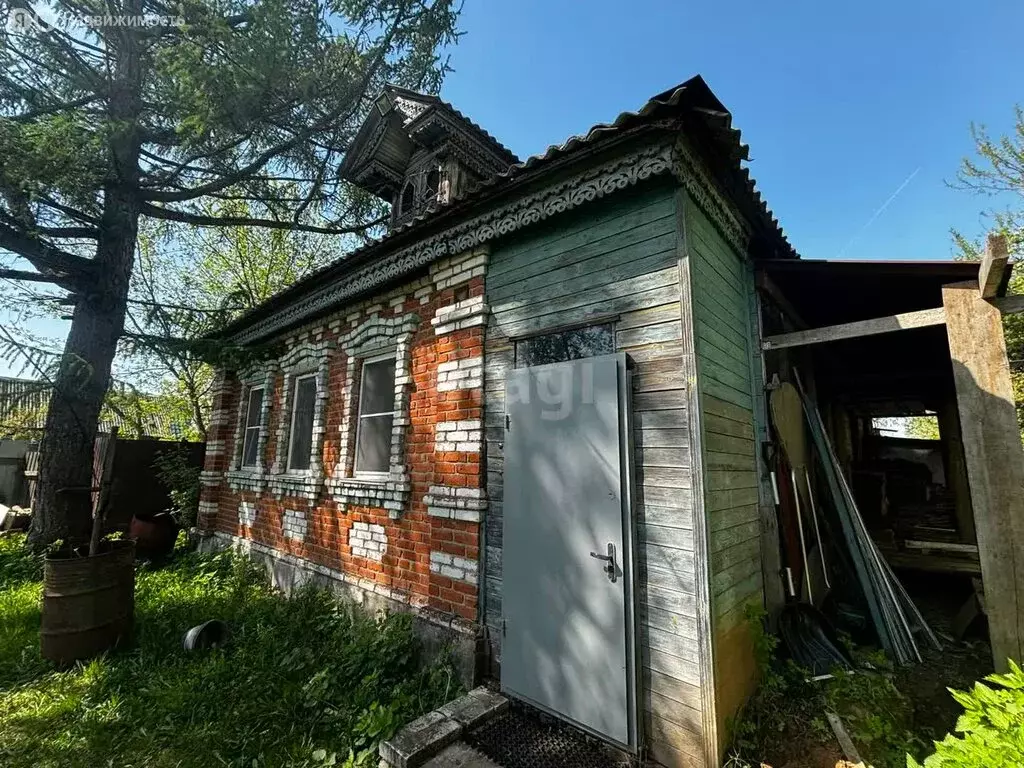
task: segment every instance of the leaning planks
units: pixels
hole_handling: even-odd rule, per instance
[[[834,507],[839,518],[846,545],[854,565],[857,578],[868,605],[872,620],[882,645],[901,664],[922,660],[914,631],[919,628],[936,648],[942,647],[873,541],[860,514],[851,490],[829,439],[816,404],[807,397],[798,373],[793,371],[814,444],[830,490]]]

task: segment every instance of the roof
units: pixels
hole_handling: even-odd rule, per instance
[[[473,186],[458,198],[434,205],[381,237],[302,279],[241,316],[221,331],[220,336],[231,336],[273,315],[276,311],[326,283],[343,279],[346,274],[382,255],[450,224],[498,197],[511,194],[518,188],[583,157],[641,134],[677,132],[684,129],[727,194],[753,228],[752,248],[766,258],[799,258],[763,199],[743,162],[748,159],[748,147],[740,141],[740,131],[732,127],[732,116],[699,75],[654,96],[637,110],[620,113],[612,122],[595,125],[582,135],[574,136]]]
[[[338,169],[339,177],[356,184],[390,203],[395,189],[403,183],[407,167],[416,148],[433,148],[459,133],[461,142],[473,145],[480,165],[477,171],[482,175],[498,173],[519,161],[515,154],[480,126],[436,95],[424,94],[389,84],[377,98],[352,142]]]
[[[979,261],[900,260],[818,260],[802,259],[798,261],[763,263],[760,268],[768,273],[811,328],[869,319],[942,306],[942,286],[951,283],[978,280]],[[1000,295],[1004,294],[1012,272],[1012,264],[1007,264],[999,290]]]

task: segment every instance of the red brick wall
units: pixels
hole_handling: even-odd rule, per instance
[[[387,300],[403,294],[394,292],[343,310],[288,335],[293,340],[305,330],[331,341],[370,318],[372,309],[381,314],[416,314],[420,320],[410,342],[412,383],[409,393],[409,417],[404,458],[411,482],[411,497],[395,520],[385,509],[335,503],[326,485],[310,508],[308,499],[277,496],[268,489],[259,492],[231,490],[222,476],[234,455],[240,384],[228,375],[215,395],[211,445],[224,447],[207,454],[200,528],[248,539],[344,573],[346,577],[382,585],[400,599],[476,622],[478,586],[430,571],[431,550],[477,561],[481,523],[429,516],[423,500],[431,486],[484,487],[483,452],[435,452],[435,422],[483,419],[483,388],[437,392],[437,366],[447,361],[483,356],[483,325],[436,336],[431,321],[438,308],[452,305],[468,291],[471,297],[483,295],[483,276],[477,276],[462,285],[415,296],[416,289],[431,284],[423,281],[407,286],[400,309]],[[336,346],[330,353],[326,430],[322,452],[326,474],[332,475],[338,462],[348,358]],[[388,546],[380,562],[353,554],[348,532],[356,521],[384,527]],[[268,470],[275,454],[279,419],[287,417],[282,406],[285,379],[279,373],[274,388],[264,460]],[[308,531],[303,542],[285,537],[281,524],[285,509],[306,510]],[[253,527],[241,527],[237,512],[241,501],[255,502],[257,513]],[[341,330],[329,330],[329,323],[340,318]],[[347,443],[352,451],[355,443],[353,434]]]

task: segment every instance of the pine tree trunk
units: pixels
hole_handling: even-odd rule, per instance
[[[129,284],[137,240],[140,203],[138,186],[140,149],[139,118],[141,111],[142,66],[137,27],[123,27],[108,41],[111,72],[107,110],[110,171],[105,183],[99,240],[95,251],[95,277],[79,289],[71,326],[52,393],[40,449],[40,467],[29,540],[34,547],[45,546],[58,539],[88,540],[91,526],[93,449],[101,407],[110,383],[111,366],[124,325]],[[123,11],[133,15],[142,15],[141,0],[127,0]]]
[[[75,307],[73,319],[48,410],[40,451],[40,474],[33,506],[33,517],[30,542],[35,545],[46,545],[57,539],[88,539],[91,523],[93,449],[101,407],[109,386],[111,367],[118,341],[123,331],[129,280],[134,259],[139,213],[138,201],[131,195],[109,190],[103,220],[103,233],[97,247],[98,280],[94,291],[81,295]]]

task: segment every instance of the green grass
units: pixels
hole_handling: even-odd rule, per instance
[[[327,594],[309,588],[288,601],[273,592],[250,562],[227,553],[212,555],[182,553],[161,571],[139,566],[136,585],[135,647],[59,672],[40,658],[38,646],[41,565],[23,549],[21,537],[0,538],[0,765],[10,768],[151,768],[376,765],[376,742],[391,735],[400,725],[454,696],[459,683],[449,665],[422,666],[407,616],[393,616],[376,621],[343,611]],[[233,632],[225,649],[186,653],[180,644],[186,629],[212,617],[225,620]]]

